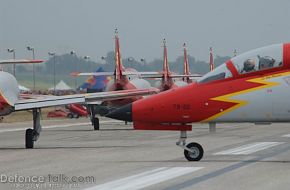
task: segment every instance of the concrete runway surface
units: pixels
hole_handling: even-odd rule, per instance
[[[88,119],[81,119],[46,121],[42,121],[43,129],[39,139],[35,144],[35,148],[28,150],[24,148],[24,137],[25,129],[31,126],[31,122],[7,124],[0,124],[0,172],[1,176],[0,189],[111,189],[121,190],[142,189],[162,189],[166,190],[185,189],[212,190],[217,189],[221,190],[228,189],[259,189],[264,190],[271,189],[288,190],[290,186],[290,128],[289,124],[256,125],[252,124],[217,124],[217,133],[209,133],[208,125],[202,124],[193,125],[193,131],[188,133],[188,142],[197,142],[203,145],[205,151],[204,158],[199,162],[187,162],[183,155],[183,150],[175,145],[180,132],[140,131],[134,131],[131,124],[126,125],[122,122],[101,118],[101,131],[93,131]]]

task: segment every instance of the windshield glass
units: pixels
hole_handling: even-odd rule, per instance
[[[282,59],[283,49],[282,44],[278,44],[270,46],[269,46],[253,50],[242,54],[238,56],[233,58],[232,61],[237,70],[240,74],[243,74],[256,71],[268,69],[275,67],[283,66],[282,65]]]
[[[232,75],[230,71],[228,69],[225,63],[221,65],[215,69],[206,74],[198,80],[198,83],[203,83],[217,80],[221,80],[227,78],[232,77]]]

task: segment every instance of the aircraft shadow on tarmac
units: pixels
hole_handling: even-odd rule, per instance
[[[53,146],[49,147],[36,147],[33,149],[27,151],[31,151],[32,151],[53,149],[96,149],[113,148],[131,148],[136,146],[96,146],[92,147],[86,146],[71,146],[73,147],[66,146],[62,146],[54,147],[56,146],[52,147]],[[24,148],[26,147],[0,147],[0,151],[5,150],[24,150],[26,151],[28,150]]]
[[[79,131],[77,132],[82,131],[94,131],[96,130],[90,129],[49,129],[49,131],[63,131],[67,132],[68,131],[73,131],[71,132],[75,131]],[[113,129],[102,129],[98,130],[95,132],[102,131],[132,131],[135,129],[130,129],[126,128],[128,129],[120,128],[115,128]]]

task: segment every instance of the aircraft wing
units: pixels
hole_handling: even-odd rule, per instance
[[[147,89],[139,89],[141,90],[135,89],[131,90],[111,91],[107,92],[91,93],[73,95],[57,96],[40,96],[38,95],[34,97],[30,95],[30,98],[22,99],[17,100],[14,105],[14,109],[15,111],[26,110],[35,108],[39,108],[56,106],[76,103],[91,104],[94,102],[99,101],[104,101],[111,100],[128,98],[132,97],[149,95],[158,93],[159,91],[158,89],[154,88],[149,88]]]
[[[74,77],[81,76],[114,76],[114,72],[92,72],[84,73],[78,72],[74,72],[70,74],[72,75],[70,76],[76,76]]]
[[[36,60],[20,59],[13,59],[9,60],[0,60],[0,64],[24,64],[28,63],[26,64],[31,63],[41,63],[44,61],[42,60]]]
[[[155,94],[160,92],[160,90],[156,88],[150,88],[146,89],[136,89],[130,90],[112,91],[108,92],[92,93],[86,94],[86,103],[91,104],[91,102],[98,101],[106,101],[120,99],[129,98],[139,96],[143,96]]]

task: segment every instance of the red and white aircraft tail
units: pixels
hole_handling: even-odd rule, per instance
[[[210,70],[211,72],[214,68],[214,63],[213,54],[213,50],[211,46],[210,48]]]
[[[186,76],[182,78],[183,81],[189,83],[193,81],[189,78],[189,75],[191,75],[189,67],[188,56],[187,54],[186,43],[183,44],[184,58],[184,70],[183,74]]]
[[[124,66],[123,68],[122,62],[120,50],[120,46],[119,41],[118,32],[116,28],[115,33],[115,70],[114,74],[115,78],[116,81],[120,81],[122,77],[122,73],[124,70]]]
[[[168,61],[167,52],[166,41],[167,40],[163,39],[163,49],[164,47],[163,54],[163,73],[162,71],[164,81],[168,81],[170,77],[170,73],[171,75],[169,68]]]

